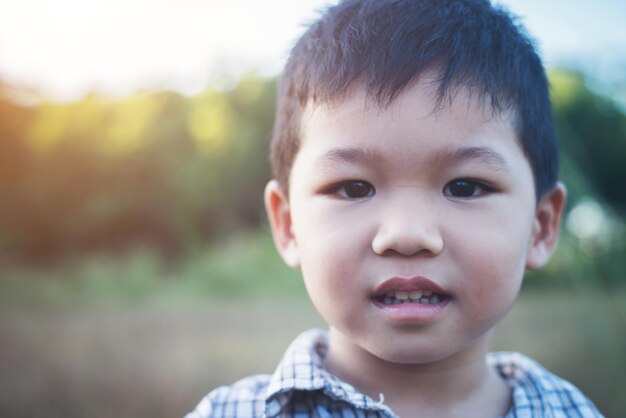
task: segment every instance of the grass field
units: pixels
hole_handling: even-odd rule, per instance
[[[149,255],[143,254],[122,265],[110,260],[91,261],[78,267],[37,273],[14,270],[0,274],[0,417],[177,417],[190,410],[207,391],[253,373],[271,373],[285,348],[301,330],[324,325],[307,300],[295,274],[278,266],[270,244],[265,241],[260,244],[236,243],[237,253],[227,249],[214,250],[175,270],[166,270]],[[593,288],[573,286],[567,288],[531,289],[525,290],[509,315],[499,327],[493,339],[493,350],[519,350],[533,357],[555,372],[572,381],[591,397],[608,417],[621,417],[626,409],[626,337],[624,323],[626,308],[626,289],[615,289],[610,293]]]
[[[278,300],[211,302],[204,307],[178,308],[120,306],[26,311],[15,309],[2,312],[0,319],[0,415],[4,417],[178,417],[189,409],[210,389],[252,373],[271,373],[287,344],[302,330],[323,324],[306,300]],[[626,385],[626,363],[623,336],[607,308],[604,295],[587,292],[583,294],[524,294],[494,337],[494,349],[514,349],[523,351],[580,386],[609,417],[618,417],[626,408],[623,390]],[[623,293],[619,296],[623,303],[626,299]]]

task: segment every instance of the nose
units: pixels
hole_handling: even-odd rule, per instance
[[[437,212],[432,203],[415,196],[408,198],[399,198],[387,203],[382,211],[377,231],[372,241],[372,250],[379,255],[394,255],[411,256],[415,255],[434,256],[440,254],[444,247],[444,240],[437,222]]]

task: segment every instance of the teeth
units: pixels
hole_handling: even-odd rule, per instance
[[[412,303],[429,304],[437,304],[441,302],[441,296],[429,290],[417,290],[412,292],[400,291],[390,291],[379,299],[384,305],[391,305],[412,302]]]
[[[397,291],[396,293],[395,291],[395,297],[398,299],[403,301],[409,299],[409,294],[406,292],[401,291]]]
[[[423,292],[418,290],[419,291],[414,291],[409,293],[409,298],[414,301],[416,301],[420,300],[423,294]]]

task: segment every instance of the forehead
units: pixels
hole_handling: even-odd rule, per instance
[[[490,142],[505,141],[507,146],[514,146],[518,152],[523,153],[516,132],[516,112],[508,108],[496,111],[491,106],[488,99],[473,95],[467,88],[459,88],[443,100],[438,100],[437,83],[433,78],[426,78],[402,91],[389,105],[383,105],[369,97],[363,88],[353,88],[350,92],[331,103],[317,103],[309,102],[303,113],[301,124],[301,147],[339,146],[343,143],[357,144],[362,141],[374,144],[381,148],[387,148],[387,152],[393,152],[393,144],[400,140],[410,141],[410,145],[416,149],[427,146],[437,146],[436,141],[470,146],[476,142]]]

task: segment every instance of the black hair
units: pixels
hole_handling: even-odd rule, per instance
[[[463,87],[473,96],[487,100],[495,113],[510,109],[514,112],[516,133],[533,170],[537,200],[556,185],[558,174],[558,151],[545,72],[535,47],[523,28],[510,13],[486,0],[347,0],[329,8],[302,36],[293,47],[279,84],[278,103],[271,153],[274,176],[287,194],[290,170],[300,145],[300,129],[302,112],[308,103],[330,103],[342,97],[355,85],[364,87],[368,95],[381,106],[387,106],[405,88],[412,85],[428,71],[437,74],[437,107],[443,106]]]

